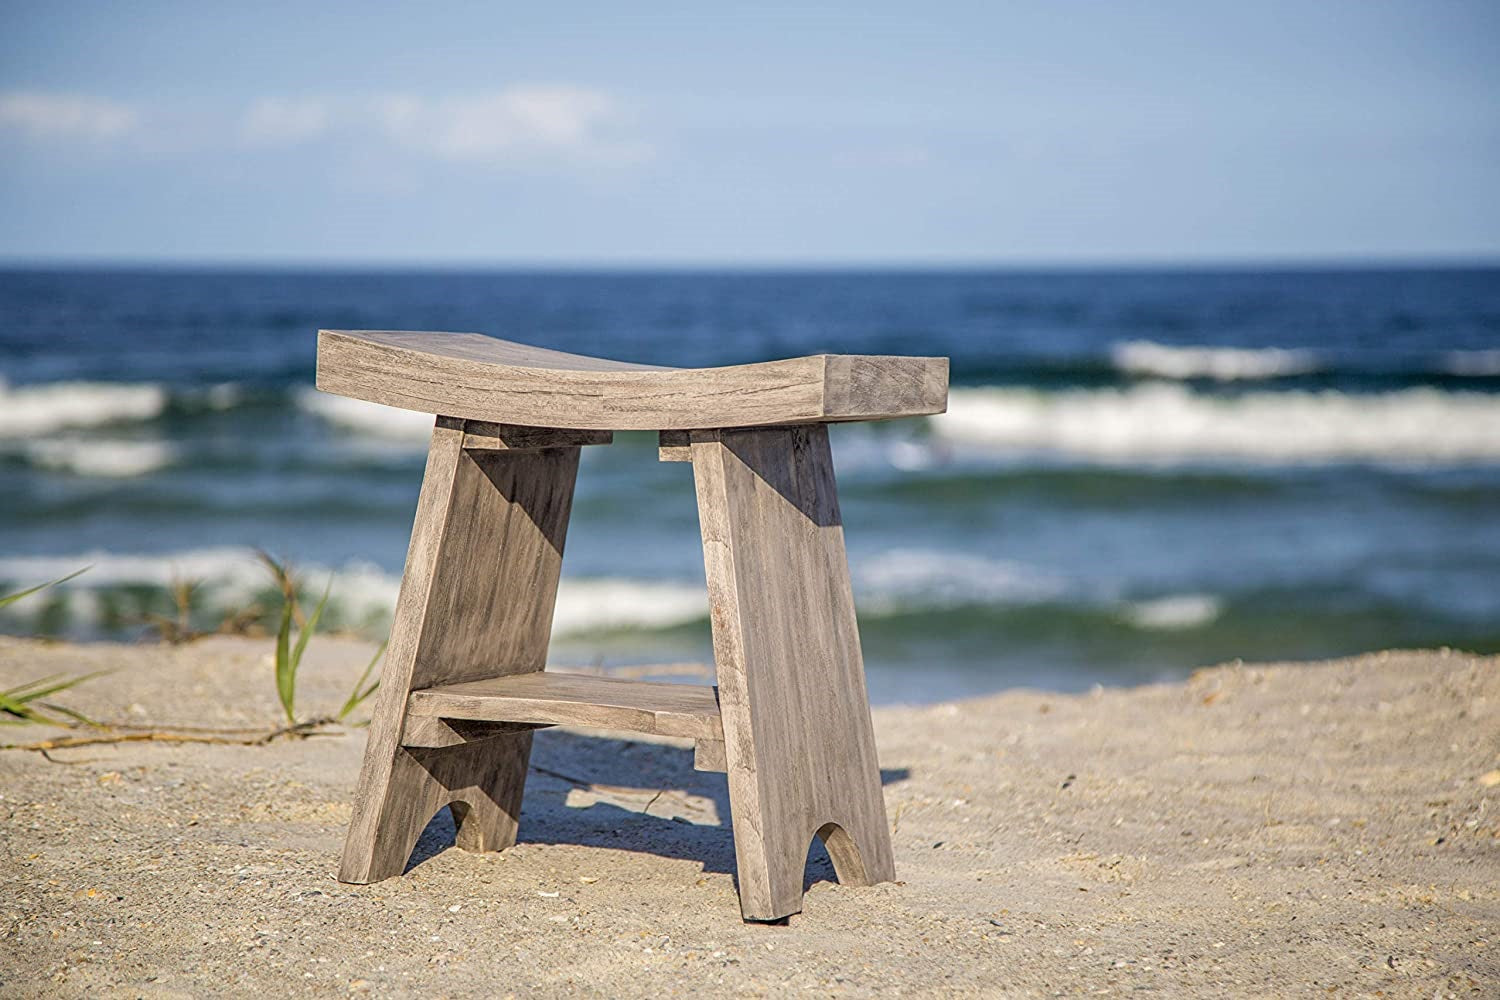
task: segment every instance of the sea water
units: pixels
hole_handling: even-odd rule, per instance
[[[1021,685],[1064,690],[1167,679],[1220,660],[1320,657],[1405,645],[1500,651],[1500,269],[1139,272],[467,273],[10,270],[0,277],[0,593],[91,567],[68,585],[10,606],[0,623],[6,631],[130,639],[149,633],[143,616],[171,611],[168,587],[192,581],[195,624],[205,628],[246,605],[276,606],[257,548],[293,561],[314,599],[331,578],[330,624],[380,637],[389,625],[432,418],[320,394],[312,386],[317,328],[470,330],[566,351],[676,366],[720,365],[822,352],[932,354],[952,357],[950,412],[940,417],[834,428],[845,531],[872,689],[877,700],[931,700]],[[656,462],[654,436],[620,433],[610,448],[585,448],[554,627],[553,661],[604,665],[708,659],[711,654],[690,468]]]

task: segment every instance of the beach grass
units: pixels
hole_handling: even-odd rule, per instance
[[[107,672],[99,671],[69,678],[60,674],[44,676],[0,691],[0,724],[25,724],[29,723],[68,726],[78,724],[93,726],[99,725],[77,711],[41,699],[68,689]]]
[[[63,725],[77,724],[96,725],[93,721],[73,710],[41,699],[80,684],[105,672],[100,671],[69,678],[59,674],[45,676],[0,691],[0,724],[22,724],[29,723]],[[70,580],[87,571],[90,567],[85,566],[63,577],[34,586],[27,589],[0,596],[0,609],[26,597]]]
[[[297,674],[308,644],[315,632],[329,602],[333,581],[331,576],[311,614],[304,614],[300,606],[298,582],[289,563],[262,550],[258,554],[282,596],[282,605],[277,632],[274,657],[274,673],[279,701],[288,725],[297,726]],[[382,642],[351,690],[337,713],[329,721],[342,722],[377,689],[379,682],[367,683],[386,648],[386,642]],[[294,623],[298,629],[296,641],[292,642],[291,633]]]

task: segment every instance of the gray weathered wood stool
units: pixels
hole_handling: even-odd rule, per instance
[[[556,724],[594,726],[692,738],[698,769],[727,771],[743,918],[772,921],[800,911],[807,850],[814,834],[822,838],[841,882],[865,886],[895,877],[871,723],[826,424],[937,413],[947,405],[947,358],[824,355],[700,370],[637,365],[538,349],[473,334],[321,331],[316,384],[324,391],[437,415],[415,521],[339,878],[365,884],[401,874],[423,828],[442,806],[451,806],[460,848],[497,851],[514,843],[534,728]],[[608,444],[614,430],[657,430],[662,460],[692,462],[701,522],[718,687],[628,681],[543,670],[581,446]]]

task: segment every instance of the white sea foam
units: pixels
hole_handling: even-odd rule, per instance
[[[252,549],[227,547],[189,550],[161,555],[140,555],[93,551],[75,555],[0,558],[0,580],[21,586],[61,577],[87,566],[88,571],[66,584],[75,612],[86,613],[92,605],[89,591],[134,583],[166,588],[176,581],[199,581],[197,599],[201,607],[228,610],[244,607],[271,585],[270,576]],[[600,629],[657,628],[707,619],[707,598],[702,586],[617,578],[564,580],[559,589],[553,632],[560,635]],[[386,623],[396,603],[401,578],[366,562],[353,562],[337,568],[307,564],[296,565],[295,572],[310,589],[319,593],[331,576],[331,598],[344,622]],[[25,614],[28,603],[37,606],[49,596],[37,595],[12,607]]]
[[[0,380],[0,438],[25,438],[64,429],[102,426],[153,419],[164,411],[169,396],[163,387],[152,384],[124,384],[81,382],[63,382],[13,387]]]
[[[1500,375],[1500,349],[1481,349],[1475,350],[1447,352],[1442,358],[1442,370],[1447,373],[1465,376],[1485,376]]]
[[[1317,357],[1310,351],[1301,349],[1269,348],[1252,349],[1225,347],[1163,345],[1152,341],[1138,340],[1118,343],[1112,347],[1112,359],[1116,368],[1126,372],[1176,379],[1207,378],[1223,381],[1264,379],[1313,371],[1318,367]]]
[[[1200,627],[1214,621],[1222,613],[1222,603],[1217,597],[1205,594],[1181,594],[1124,604],[1120,615],[1129,623],[1139,628],[1155,630],[1182,630]]]
[[[1104,460],[1231,458],[1265,461],[1378,460],[1406,462],[1489,462],[1500,460],[1500,395],[1417,388],[1381,394],[1362,395],[1334,392],[1256,392],[1227,397],[1195,392],[1182,385],[1154,383],[1129,388],[1048,392],[1016,388],[958,389],[951,391],[949,412],[931,418],[935,434],[950,441],[996,449],[1054,452]]]
[[[855,566],[855,582],[862,612],[880,615],[903,611],[983,605],[1025,606],[1064,601],[1113,613],[1136,628],[1156,630],[1190,629],[1209,624],[1222,613],[1219,599],[1207,594],[1182,594],[1135,602],[1120,601],[1105,590],[1015,562],[935,550],[898,548],[866,560]],[[195,606],[212,615],[241,610],[272,587],[269,575],[252,549],[227,547],[190,550],[161,555],[138,555],[93,551],[73,555],[0,558],[0,584],[22,587],[62,577],[88,566],[87,571],[65,584],[14,603],[5,613],[27,617],[60,597],[66,602],[74,627],[94,623],[103,605],[96,591],[128,584],[165,588],[182,581],[196,581]],[[667,628],[708,619],[707,595],[700,584],[620,578],[565,578],[560,585],[553,625],[554,637],[606,630]],[[378,633],[388,627],[399,591],[400,576],[365,562],[352,562],[336,569],[304,563],[294,568],[310,593],[319,594],[331,579],[331,600],[341,624],[367,626]]]
[[[24,615],[29,605],[52,599],[60,592],[66,595],[75,623],[88,623],[97,606],[93,591],[125,585],[144,585],[165,588],[177,582],[196,582],[194,605],[213,613],[225,613],[245,608],[262,592],[272,587],[271,577],[253,549],[237,547],[215,547],[155,555],[126,554],[95,550],[74,555],[0,558],[0,580],[16,585],[31,585],[40,581],[57,579],[86,566],[88,570],[56,590],[44,592],[11,606]],[[336,570],[314,565],[297,565],[295,571],[308,588],[319,593],[332,576],[331,597],[345,623],[382,623],[387,621],[396,601],[400,578],[367,563],[353,562]]]
[[[870,471],[898,470],[908,472],[931,468],[947,459],[946,447],[934,447],[934,441],[909,437],[910,428],[876,430],[866,424],[835,425],[833,453],[839,475]]]
[[[885,614],[916,609],[936,609],[980,605],[1027,605],[1065,603],[1115,614],[1128,624],[1143,630],[1184,630],[1208,625],[1222,614],[1222,601],[1213,595],[1198,593],[1175,594],[1147,600],[1123,601],[1111,585],[1067,578],[1036,566],[956,552],[924,549],[894,549],[863,561],[854,567],[855,586],[862,611]]]
[[[564,635],[601,629],[638,628],[661,628],[708,619],[707,592],[700,586],[619,578],[565,579],[560,583],[553,625],[554,634]]]
[[[17,556],[0,558],[0,580],[23,585],[60,578],[87,566],[87,571],[60,588],[66,591],[84,591],[113,586],[137,584],[165,587],[177,581],[202,581],[205,589],[222,603],[248,603],[251,596],[268,582],[266,571],[250,549],[224,547],[183,551],[164,555],[121,554],[97,550],[72,555],[50,556]],[[37,595],[27,601],[40,601],[44,597]],[[14,606],[24,610],[25,601]]]
[[[245,390],[243,386],[232,382],[214,384],[203,388],[190,390],[184,394],[185,401],[211,411],[225,411],[237,406],[245,399]]]
[[[320,567],[293,567],[298,576],[312,584],[330,585],[330,600],[337,600],[346,621],[387,624],[396,604],[400,586],[400,576],[385,571],[370,562],[353,561],[335,569]],[[257,565],[260,572],[258,580],[262,586],[266,577],[265,570]]]
[[[298,407],[335,425],[361,433],[389,440],[416,443],[427,443],[432,433],[435,418],[430,414],[405,410],[347,397],[328,394],[309,387],[297,389],[294,397]]]
[[[913,606],[942,607],[981,603],[1033,603],[1058,598],[1068,587],[1060,577],[1021,563],[950,551],[904,548],[890,550],[859,562],[853,569],[856,590],[872,610],[887,611]]]
[[[122,478],[140,476],[165,468],[175,460],[176,452],[168,442],[157,440],[125,441],[89,440],[63,437],[25,442],[24,452],[31,463],[39,467],[67,472],[76,475],[95,477]]]

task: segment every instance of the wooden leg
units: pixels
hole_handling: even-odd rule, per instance
[[[841,882],[864,885],[895,878],[826,426],[692,432],[691,449],[705,556],[742,911],[746,920],[774,920],[800,911],[807,850],[814,834],[823,838]]]
[[[544,666],[579,455],[579,447],[474,448],[462,421],[439,417],[435,427],[339,877],[344,882],[368,883],[401,874],[426,823],[444,805],[452,805],[461,848],[496,851],[514,843],[532,739],[530,731],[440,746],[402,746],[408,694],[416,688],[541,670]]]

